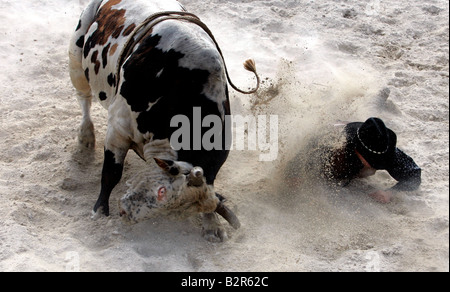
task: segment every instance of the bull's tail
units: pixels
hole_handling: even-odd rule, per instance
[[[244,62],[244,68],[249,71],[254,73],[257,80],[257,84],[255,88],[252,90],[248,91],[244,91],[236,87],[232,82],[230,78],[227,69],[226,72],[228,81],[231,87],[237,91],[244,94],[252,94],[257,92],[260,86],[260,78],[256,70],[256,65],[254,61],[255,60],[250,59]]]

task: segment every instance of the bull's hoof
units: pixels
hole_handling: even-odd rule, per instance
[[[109,215],[109,206],[107,205],[105,206],[101,204],[97,203],[91,213],[91,219],[96,220],[104,216],[108,217]]]
[[[228,237],[226,231],[221,228],[219,228],[212,230],[207,230],[203,228],[202,230],[202,234],[203,238],[210,242],[214,243],[218,243],[227,241],[228,239]]]
[[[94,220],[98,220],[98,219],[103,217],[107,217],[110,216],[104,213],[106,212],[104,212],[102,207],[100,207],[100,208],[96,210],[98,211],[92,210],[91,213],[91,219]]]
[[[83,124],[82,125],[79,130],[78,137],[78,139],[79,145],[88,149],[94,149],[95,147],[95,140],[94,127],[92,122]]]
[[[98,210],[97,212],[93,210],[91,212],[91,217],[89,217],[93,220],[97,220],[103,216],[101,210],[100,211]]]
[[[95,136],[85,136],[80,134],[78,138],[79,140],[79,145],[87,149],[94,149],[95,147]]]

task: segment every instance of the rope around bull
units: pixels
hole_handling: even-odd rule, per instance
[[[117,75],[117,85],[119,84],[120,76],[120,70],[126,59],[130,56],[135,45],[140,42],[155,25],[167,20],[178,20],[193,23],[199,26],[207,33],[214,43],[222,59],[224,66],[227,79],[231,87],[242,94],[252,94],[257,92],[260,86],[260,78],[256,71],[256,66],[254,60],[250,59],[244,62],[244,68],[249,71],[254,73],[257,80],[257,84],[255,88],[249,91],[245,91],[240,89],[231,81],[223,54],[214,36],[208,26],[204,23],[194,14],[182,11],[166,11],[153,14],[146,19],[132,31],[119,57],[119,61],[116,69]],[[133,41],[134,38],[139,31],[145,27],[145,29],[137,39]],[[118,85],[116,90],[118,90]]]

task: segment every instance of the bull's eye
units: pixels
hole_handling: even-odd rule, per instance
[[[166,187],[163,186],[158,189],[157,200],[160,201],[165,201],[166,199],[167,190]]]

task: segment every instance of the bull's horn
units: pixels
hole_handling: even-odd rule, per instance
[[[216,208],[215,212],[222,216],[234,229],[239,229],[241,225],[239,220],[233,212],[226,206],[224,204],[222,201],[220,201]]]

